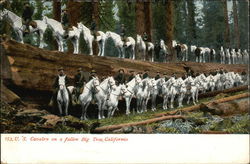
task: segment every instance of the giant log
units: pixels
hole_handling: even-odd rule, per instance
[[[98,76],[104,76],[113,75],[121,68],[126,70],[126,74],[129,70],[133,70],[137,72],[142,71],[145,69],[150,69],[150,76],[154,77],[157,71],[164,72],[170,75],[175,72],[178,76],[182,76],[186,72],[184,68],[188,67],[195,72],[208,72],[220,68],[224,68],[225,70],[239,72],[247,70],[247,65],[225,65],[214,63],[205,63],[183,62],[168,63],[146,62],[137,60],[123,59],[112,57],[106,57],[90,56],[82,54],[73,54],[47,50],[38,48],[28,44],[22,44],[12,40],[9,40],[1,42],[1,77],[5,83],[6,80],[11,80],[13,84],[21,88],[42,91],[50,91],[53,80],[57,73],[57,67],[64,67],[66,74],[71,78],[73,78],[78,67],[82,67],[86,74],[93,68],[97,71]]]

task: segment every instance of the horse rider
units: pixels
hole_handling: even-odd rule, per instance
[[[121,25],[120,34],[121,38],[123,42],[125,43],[126,39],[126,29],[124,25],[124,24]],[[125,45],[126,44],[124,44],[124,45]]]
[[[65,29],[64,37],[65,39],[68,38],[69,29],[70,25],[69,20],[69,15],[67,11],[67,9],[63,9],[62,18],[61,22],[63,26],[64,31]]]
[[[128,78],[127,82],[131,81],[134,77],[135,79],[135,71],[131,70],[130,72],[130,76]]]
[[[121,68],[118,72],[117,76],[114,78],[117,83],[117,85],[122,84],[126,83],[125,82],[125,79],[124,70],[122,69]]]
[[[149,74],[148,76],[149,70],[147,68],[145,71],[144,69],[143,79],[148,78],[149,78]]]
[[[144,32],[142,38],[145,43],[146,49],[146,51],[148,47],[147,44],[148,40],[148,36],[146,32]]]
[[[177,79],[177,77],[175,73],[173,73],[172,76],[174,79]]]
[[[0,11],[3,11],[5,7],[6,8],[9,8],[10,5],[8,0],[0,0]]]
[[[138,72],[139,77],[142,78],[143,77],[142,72]]]
[[[190,69],[187,71],[187,76],[189,76],[193,77],[194,72]]]
[[[89,81],[93,79],[93,78],[97,78],[96,72],[97,73],[94,69],[92,69],[89,77]]]
[[[155,80],[157,80],[161,78],[160,76],[160,72],[158,71],[157,70],[157,75],[155,76]]]
[[[165,82],[169,80],[169,76],[168,78],[167,73],[163,73],[163,77],[165,78]]]
[[[69,84],[69,80],[67,76],[65,75],[64,70],[62,67],[58,69],[58,74],[55,79],[53,85],[52,84],[53,92],[52,97],[50,101],[49,106],[53,106],[54,103],[56,99],[59,88],[59,77],[64,77],[65,88],[66,86],[67,88]]]
[[[25,2],[24,4],[24,8],[22,16],[23,20],[23,24],[25,25],[24,34],[26,34],[30,32],[29,27],[31,20],[32,22],[32,17],[34,12],[29,3],[30,2]]]
[[[96,35],[97,29],[96,30],[97,25],[95,19],[94,18],[96,17],[92,16],[92,20],[90,28],[91,32],[95,39],[96,39]]]
[[[74,86],[76,89],[76,97],[78,98],[81,93],[81,90],[84,86],[86,82],[84,75],[84,73],[81,67],[79,69],[78,67],[77,73],[74,78]]]

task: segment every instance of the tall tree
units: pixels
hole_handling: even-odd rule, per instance
[[[229,24],[228,11],[227,4],[227,0],[222,0],[224,15],[225,28],[224,37],[224,44],[225,42],[224,46],[226,47],[229,47],[230,43],[230,29]]]
[[[139,0],[137,0],[135,5],[136,21],[136,33],[140,35],[142,35],[145,30],[145,23],[144,25],[145,21],[144,8],[144,2],[143,2]],[[139,55],[135,57],[138,59],[141,59],[142,56],[139,56],[142,54],[138,53],[136,54]]]
[[[61,22],[61,2],[57,0],[53,0],[53,18],[58,21]],[[55,40],[53,44],[56,49],[58,48],[57,42]]]
[[[190,38],[188,40],[188,44],[190,44],[195,43],[197,38],[196,33],[196,27],[195,14],[196,8],[194,4],[194,1],[192,0],[187,0],[188,17],[187,19],[188,21],[187,20],[188,26],[188,34],[187,32],[188,36],[186,37]]]
[[[152,4],[151,0],[147,0],[149,1],[144,2],[144,6],[145,22],[145,27],[144,25],[145,29],[146,34],[147,32],[148,37],[148,41],[152,41],[152,9],[151,5],[152,7],[151,3]]]
[[[248,48],[249,42],[248,44],[249,38],[249,22],[248,24],[249,20],[249,16],[248,18],[249,12],[248,8],[249,4],[249,0],[241,0],[239,1],[238,2],[239,6],[238,4],[239,10],[238,8],[239,14],[239,23],[240,39],[240,48],[243,49],[248,49]]]
[[[238,48],[240,48],[240,37],[239,32],[238,17],[238,11],[237,7],[236,0],[233,0],[233,9],[234,23],[234,37],[236,40],[236,45],[234,45]]]
[[[170,59],[171,61],[175,61],[177,56],[176,55],[175,51],[173,50],[172,43],[174,31],[174,12],[173,1],[171,0],[167,0],[166,3],[166,12],[165,10],[166,14],[166,43],[168,47],[170,54]]]

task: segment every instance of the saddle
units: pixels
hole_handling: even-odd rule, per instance
[[[37,28],[37,23],[34,21],[32,21],[28,24],[34,28]]]

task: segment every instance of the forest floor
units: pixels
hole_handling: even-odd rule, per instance
[[[128,123],[138,122],[148,120],[156,117],[156,115],[166,111],[162,110],[162,103],[158,104],[156,112],[149,109],[146,113],[138,114],[134,112],[130,115],[126,116],[124,111],[119,112],[112,118],[108,118],[100,120],[96,119],[92,119],[85,121],[79,120],[79,116],[75,118],[75,114],[60,118],[60,117],[52,113],[40,105],[30,101],[23,102],[27,105],[10,105],[2,101],[1,102],[1,133],[95,133],[94,131],[96,127],[100,127]],[[250,133],[249,124],[249,115],[247,112],[235,114],[228,116],[224,116],[216,115],[198,110],[193,112],[184,112],[180,114],[186,117],[186,119],[173,119],[161,121],[143,125],[123,127],[115,130],[104,132],[107,133],[159,133]],[[219,94],[214,97],[203,98],[199,100],[199,104],[205,103],[209,101],[213,101],[222,98],[249,92],[247,90],[238,92],[225,94]],[[179,110],[192,106],[185,104],[183,108],[174,109],[170,109],[167,111]],[[248,101],[248,97],[244,99],[240,99],[239,101]]]

